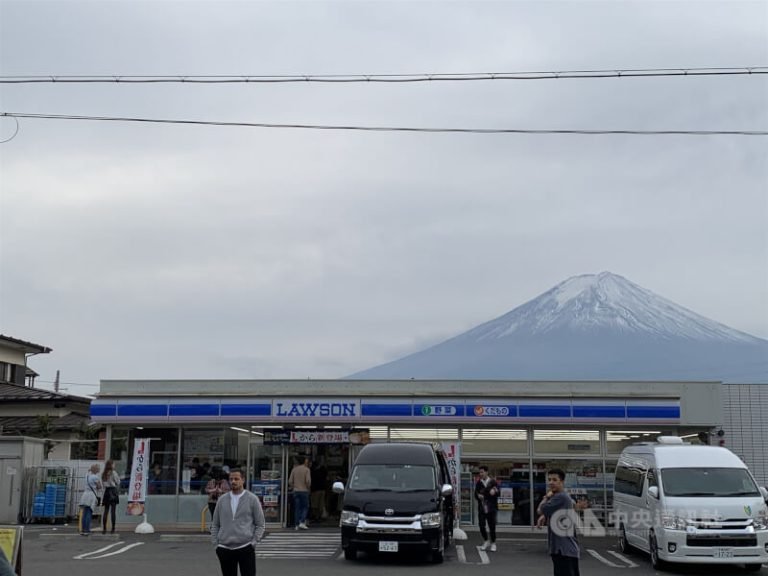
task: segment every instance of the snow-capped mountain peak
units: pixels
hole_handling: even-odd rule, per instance
[[[596,274],[573,276],[543,294],[500,317],[477,327],[461,336],[477,341],[507,337],[517,333],[541,335],[554,331],[589,332],[608,330],[631,334],[641,334],[662,339],[671,338],[682,338],[699,341],[758,342],[762,340],[733,329],[697,314],[631,282],[624,277],[608,272]]]

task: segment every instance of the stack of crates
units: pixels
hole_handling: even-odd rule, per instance
[[[57,516],[56,512],[57,498],[59,491],[59,485],[54,483],[45,484],[45,497],[43,517],[51,518]]]
[[[38,518],[43,517],[45,509],[46,496],[45,492],[37,492],[34,496],[33,505],[32,516]]]

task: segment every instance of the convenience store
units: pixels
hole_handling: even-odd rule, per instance
[[[100,392],[91,405],[91,420],[106,425],[106,454],[124,477],[129,474],[134,438],[151,438],[149,462],[153,465],[146,505],[151,522],[166,525],[199,524],[206,500],[203,486],[212,472],[238,466],[246,472],[247,486],[262,497],[269,524],[284,526],[291,524],[286,478],[295,462],[307,455],[312,459],[321,493],[315,495],[317,521],[333,524],[339,501],[329,488],[335,479],[346,479],[357,452],[364,443],[413,440],[437,442],[456,447],[461,480],[462,525],[476,523],[471,490],[478,465],[486,464],[503,488],[499,526],[528,527],[535,521],[534,508],[545,489],[545,471],[555,465],[567,471],[566,483],[572,494],[587,498],[596,516],[603,517],[612,507],[613,470],[620,450],[629,443],[653,439],[660,434],[685,436],[694,442],[722,423],[721,384],[716,382],[630,382],[454,381],[248,380],[224,381],[111,380],[102,382]]]

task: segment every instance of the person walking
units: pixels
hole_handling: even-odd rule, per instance
[[[548,491],[537,508],[538,517],[537,524],[538,528],[547,525],[548,531],[548,550],[553,562],[554,576],[580,576],[579,567],[580,548],[576,536],[577,517],[576,508],[572,499],[565,491],[564,483],[565,473],[562,469],[554,468],[547,472]]]
[[[101,476],[102,485],[104,490],[103,497],[102,532],[107,533],[108,518],[111,518],[111,533],[115,534],[116,524],[116,511],[119,500],[119,489],[121,478],[114,468],[114,464],[113,460],[108,460],[105,464],[104,470]]]
[[[80,534],[84,536],[90,535],[91,531],[91,524],[94,511],[99,506],[102,492],[102,483],[99,474],[100,468],[99,464],[92,464],[86,477],[84,490],[79,503],[80,511]]]
[[[309,497],[312,483],[311,478],[310,461],[309,457],[304,457],[303,461],[295,466],[290,473],[288,481],[288,487],[293,490],[295,530],[303,529],[304,530],[308,529],[306,522],[307,516],[309,509]]]
[[[244,478],[241,469],[234,468],[229,471],[230,491],[223,494],[218,500],[214,511],[211,529],[211,536],[221,568],[222,576],[237,576],[239,566],[240,576],[256,576],[256,559],[255,548],[258,542],[263,538],[265,530],[265,520],[262,507],[258,497],[244,488]]]
[[[483,465],[479,469],[479,477],[475,486],[475,497],[478,503],[478,519],[481,535],[484,542],[480,550],[489,550],[493,552],[497,551],[496,538],[496,522],[497,518],[499,489],[495,479],[491,478],[488,473],[488,467]]]
[[[219,499],[222,495],[231,490],[228,480],[225,478],[223,470],[215,467],[212,471],[212,478],[206,483],[205,490],[208,496],[208,506],[212,519]]]

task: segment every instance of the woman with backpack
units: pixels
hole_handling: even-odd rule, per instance
[[[105,465],[101,478],[104,490],[103,501],[104,508],[102,518],[102,532],[107,533],[108,518],[111,514],[111,525],[112,523],[111,533],[115,533],[116,515],[116,511],[119,500],[119,489],[121,478],[114,468],[114,464],[113,460],[108,460]]]

